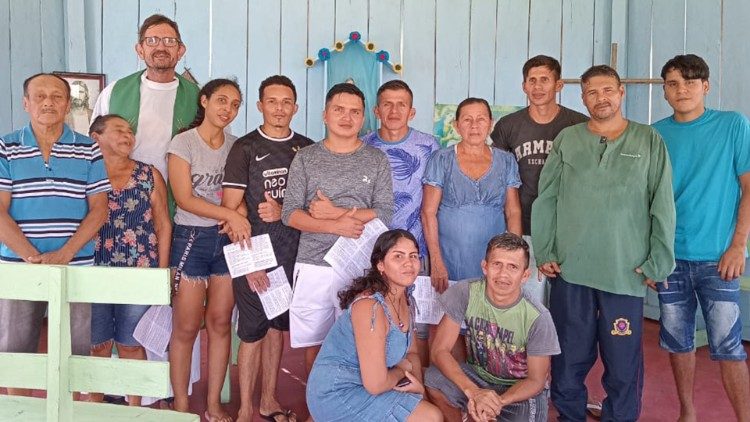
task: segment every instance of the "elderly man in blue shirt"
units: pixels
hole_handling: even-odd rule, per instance
[[[93,265],[94,245],[93,238],[108,217],[107,193],[111,188],[98,145],[86,136],[76,133],[63,122],[70,107],[70,86],[64,79],[52,74],[36,74],[24,81],[23,105],[30,118],[30,123],[24,127],[0,138],[0,254],[0,262],[66,265]],[[0,300],[0,352],[35,353],[46,308],[46,302],[11,300]],[[72,353],[79,355],[88,355],[90,346],[90,304],[71,304]],[[29,394],[27,390],[9,389],[10,394]]]

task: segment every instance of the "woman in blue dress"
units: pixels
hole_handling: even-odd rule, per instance
[[[375,243],[371,257],[372,266],[366,275],[355,280],[351,287],[339,293],[341,309],[346,309],[330,330],[315,361],[307,382],[307,403],[312,417],[319,421],[442,421],[442,415],[436,407],[425,401],[420,362],[413,339],[413,307],[405,289],[414,283],[420,268],[419,253],[416,240],[408,231],[397,229],[382,233]]]
[[[459,104],[453,125],[462,140],[456,145],[436,151],[429,160],[422,180],[424,187],[422,210],[423,229],[430,257],[431,279],[433,285],[440,294],[448,287],[448,280],[455,281],[482,277],[480,264],[485,252],[484,247],[493,236],[507,231],[522,235],[520,200],[517,189],[521,185],[516,159],[509,153],[485,144],[493,123],[489,104],[483,99],[470,97]]]

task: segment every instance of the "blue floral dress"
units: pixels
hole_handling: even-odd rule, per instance
[[[158,267],[158,257],[157,240],[154,227],[151,203],[151,194],[154,189],[154,180],[153,169],[150,165],[137,161],[128,183],[121,189],[114,189],[108,193],[109,218],[100,230],[95,245],[95,264],[101,266],[124,267]]]

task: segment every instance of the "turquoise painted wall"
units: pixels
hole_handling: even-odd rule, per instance
[[[156,11],[178,20],[188,50],[177,70],[189,68],[199,81],[222,76],[236,76],[246,96],[246,103],[232,127],[235,133],[243,133],[259,124],[261,118],[254,105],[259,82],[270,74],[284,73],[297,84],[300,106],[292,128],[315,139],[322,138],[323,67],[305,68],[304,59],[356,30],[380,49],[390,50],[391,60],[404,65],[401,77],[414,88],[417,113],[413,126],[430,132],[434,103],[456,103],[470,95],[483,97],[496,104],[523,105],[520,68],[528,57],[542,53],[561,58],[564,78],[575,78],[593,64],[610,63],[610,43],[618,43],[617,67],[623,77],[636,78],[658,77],[661,66],[671,55],[692,51],[706,58],[713,71],[708,106],[739,110],[750,115],[750,86],[741,69],[750,63],[745,22],[750,15],[750,3],[745,0],[106,0],[0,0],[0,132],[4,133],[26,123],[21,104],[21,85],[24,78],[36,72],[60,70],[105,73],[110,82],[141,67],[133,49],[140,21]],[[630,119],[647,122],[669,114],[659,86],[629,85],[625,112]],[[578,86],[568,84],[561,95],[562,104],[582,110]]]

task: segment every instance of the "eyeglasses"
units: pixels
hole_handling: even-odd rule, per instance
[[[176,46],[180,44],[180,39],[173,37],[168,37],[148,36],[150,37],[145,37],[140,41],[145,43],[148,47],[154,47],[158,46],[160,42],[166,47],[172,47]]]

